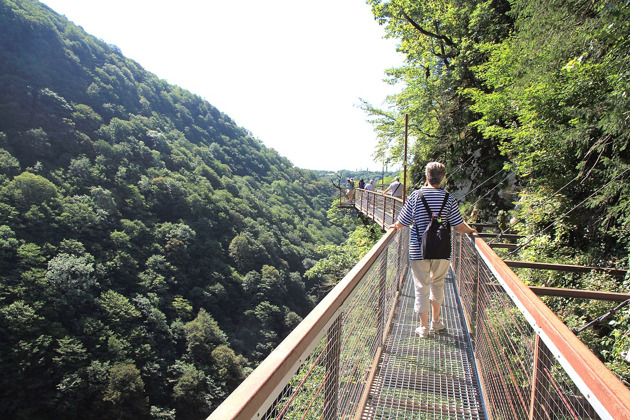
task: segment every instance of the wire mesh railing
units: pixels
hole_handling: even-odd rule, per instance
[[[486,408],[491,419],[615,419],[630,418],[630,392],[606,367],[497,256],[482,239],[470,240],[462,235],[456,235],[453,263],[461,299],[475,351],[475,358],[482,386]]]
[[[395,304],[401,281],[405,274],[408,239],[408,233],[403,232],[388,232],[379,242],[322,301],[303,321],[228,398],[210,417],[210,419],[349,419],[354,418],[365,400],[386,335],[387,326]]]
[[[395,222],[398,214],[403,206],[403,199],[384,194],[382,191],[356,190],[355,201],[355,207],[365,215],[384,228]]]

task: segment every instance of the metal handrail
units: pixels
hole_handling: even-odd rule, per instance
[[[357,189],[355,199],[355,207],[369,217],[376,223],[380,225],[384,229],[388,226],[396,221],[396,218],[404,203],[402,199],[388,195],[381,191],[372,191],[361,189]]]
[[[387,317],[395,303],[397,293],[403,274],[398,256],[407,252],[400,247],[407,242],[405,234],[389,231],[344,278],[245,380],[208,418],[213,420],[274,418],[281,412],[299,400],[299,388],[307,389],[314,399],[309,405],[308,410],[323,409],[325,418],[336,418],[337,412],[351,410],[353,414],[358,408],[339,408],[340,400],[358,401],[367,387],[375,357],[383,343]],[[353,380],[358,385],[350,391],[339,390],[338,382],[343,382],[346,378],[338,378],[343,361],[358,351],[351,350],[343,354],[341,348],[347,348],[349,342],[356,340],[363,350],[369,340],[372,344],[369,352],[360,363],[360,368],[352,367]],[[369,331],[358,338],[352,336],[353,323],[349,323],[348,318],[358,319],[366,324]],[[364,316],[365,307],[373,308],[372,317]],[[369,286],[360,291],[358,287],[374,281],[376,286]],[[343,393],[357,393],[351,398]],[[310,375],[317,378],[310,382]],[[357,310],[362,314],[351,314]],[[296,377],[300,383],[295,385]],[[319,388],[327,388],[320,392]]]
[[[518,277],[481,238],[469,240],[462,235],[456,235],[454,257],[453,261],[460,295],[475,348],[475,357],[482,383],[486,406],[491,418],[554,418],[565,415],[569,418],[608,418],[613,419],[630,418],[630,391]]]

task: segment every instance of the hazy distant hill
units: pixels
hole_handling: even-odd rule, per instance
[[[0,357],[0,418],[203,418],[242,379],[244,372],[265,356],[310,310],[315,300],[308,293],[319,280],[304,281],[302,274],[316,262],[312,259],[316,244],[343,242],[345,231],[329,224],[325,216],[335,192],[329,181],[295,167],[200,97],[163,81],[123,56],[117,48],[103,43],[36,1],[0,0]]]

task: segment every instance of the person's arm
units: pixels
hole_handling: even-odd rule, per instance
[[[389,226],[390,229],[398,230],[405,226],[401,222],[397,221],[397,222]]]
[[[454,228],[457,232],[465,234],[478,234],[477,230],[471,227],[465,222],[462,223],[456,226],[454,226]]]

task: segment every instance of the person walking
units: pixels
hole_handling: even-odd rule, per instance
[[[396,197],[401,198],[403,193],[403,185],[399,182],[399,178],[400,177],[396,176],[393,181],[384,192],[384,194],[390,194],[394,197]]]
[[[420,325],[415,332],[422,338],[427,338],[430,332],[437,332],[446,328],[440,316],[441,308],[444,297],[444,283],[450,264],[450,259],[424,259],[421,247],[423,233],[431,221],[431,215],[440,212],[440,217],[446,219],[456,231],[466,234],[473,234],[478,232],[469,226],[463,219],[455,199],[440,187],[446,173],[445,166],[438,162],[431,162],[426,165],[425,173],[427,181],[426,185],[411,194],[401,210],[396,222],[389,227],[398,230],[406,226],[411,227],[409,249],[409,256],[415,287],[415,298],[414,311],[420,315]],[[432,310],[432,321],[429,328],[429,309]],[[430,213],[427,212],[423,198],[430,209]]]

